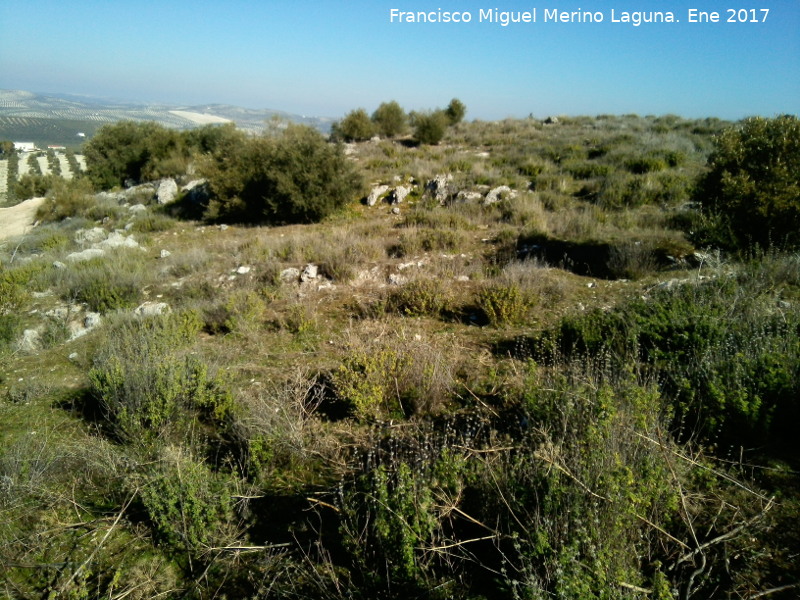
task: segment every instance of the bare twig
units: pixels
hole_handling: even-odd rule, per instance
[[[793,583],[795,584],[790,584],[773,588],[759,592],[748,597],[748,600],[753,600],[767,596],[776,593],[787,590],[800,588],[800,583]]]

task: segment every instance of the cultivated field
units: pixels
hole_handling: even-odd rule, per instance
[[[42,153],[19,153],[18,172],[17,171],[16,181],[27,175],[32,174],[32,169],[29,161],[32,155],[43,175],[48,175],[52,173],[51,167],[47,157]],[[9,200],[8,195],[9,186],[14,184],[8,179],[11,175],[8,166],[8,159],[0,160],[0,206],[6,205]],[[60,177],[68,180],[73,178],[75,175],[66,155],[62,152],[56,152],[55,155],[60,167]],[[85,171],[86,165],[83,155],[74,155],[81,171]]]

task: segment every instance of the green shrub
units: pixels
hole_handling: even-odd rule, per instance
[[[450,123],[448,115],[444,111],[439,110],[426,113],[416,113],[413,118],[414,136],[417,141],[422,144],[437,145],[443,138]]]
[[[57,178],[53,175],[30,174],[26,174],[16,181],[14,185],[15,197],[19,200],[24,200],[36,197],[44,197],[47,192],[51,189],[54,183]]]
[[[93,367],[89,373],[92,392],[102,408],[115,434],[123,440],[152,440],[171,428],[191,427],[194,417],[208,424],[221,424],[228,420],[233,409],[233,398],[227,388],[227,383],[218,375],[210,373],[207,365],[195,357],[182,355],[178,352],[181,347],[193,339],[202,324],[195,313],[176,313],[171,315],[139,319],[113,327],[107,334],[106,344],[95,358]]]
[[[486,286],[478,293],[477,304],[492,326],[498,326],[519,323],[523,320],[532,304],[530,300],[517,284],[494,283]]]
[[[372,120],[377,129],[377,132],[386,137],[394,137],[405,133],[407,126],[407,116],[405,112],[396,101],[382,103],[375,111],[372,116]]]
[[[204,463],[179,448],[169,447],[163,453],[153,470],[136,482],[140,490],[140,497],[157,539],[170,547],[180,556],[188,552],[192,557],[199,557],[208,546],[221,541],[234,517],[233,502],[223,480],[209,470]]]
[[[332,381],[337,397],[347,405],[353,416],[362,421],[378,418],[404,418],[404,409],[396,384],[406,366],[406,359],[393,350],[382,349],[368,352],[360,350],[353,350],[332,374]]]
[[[598,311],[563,319],[558,329],[545,334],[539,342],[545,357],[596,355],[607,352],[622,364],[640,359],[658,373],[664,394],[685,431],[699,434],[702,440],[723,444],[757,446],[769,440],[773,443],[794,443],[787,426],[800,412],[797,402],[800,358],[800,312],[789,303],[789,309],[777,315],[773,309],[775,301],[770,280],[761,272],[744,274],[738,281],[730,279],[698,284],[688,284],[654,293],[651,299],[632,300],[611,311]]]
[[[457,98],[453,98],[444,111],[449,121],[449,125],[455,125],[461,122],[464,118],[467,112],[466,105]]]
[[[307,223],[319,221],[344,206],[346,202],[360,195],[362,181],[340,146],[328,143],[320,133],[309,127],[290,124],[283,133],[273,138],[266,137],[250,139],[236,147],[215,155],[203,168],[215,199],[207,212],[207,218],[272,223]]]
[[[77,178],[66,180],[58,178],[54,180],[47,194],[45,202],[40,206],[37,212],[37,219],[47,222],[57,222],[68,218],[87,216],[96,205],[91,186],[87,179]]]
[[[442,285],[437,280],[429,279],[417,279],[405,284],[390,292],[386,305],[387,311],[393,312],[412,317],[437,317],[450,308],[450,299]]]
[[[786,245],[793,248],[800,244],[800,121],[796,116],[786,115],[771,119],[759,117],[747,119],[737,128],[727,130],[716,138],[714,150],[708,160],[708,172],[698,182],[695,198],[702,203],[707,211],[718,214],[734,236],[733,244],[741,248],[749,243]]]
[[[332,130],[332,139],[348,141],[360,141],[367,140],[373,137],[377,130],[376,123],[372,120],[364,109],[355,109],[346,115],[341,121],[334,123]]]

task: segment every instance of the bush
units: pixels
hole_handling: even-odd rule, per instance
[[[96,205],[89,182],[83,178],[68,180],[58,178],[52,181],[44,203],[40,207],[37,212],[37,219],[47,222],[60,221],[69,217],[86,216],[90,209]]]
[[[436,145],[442,140],[450,123],[450,119],[445,111],[440,110],[427,113],[419,113],[414,116],[413,122],[415,129],[414,137],[419,143],[424,144]]]
[[[445,110],[450,125],[455,125],[461,122],[466,114],[466,106],[458,98],[453,98]]]
[[[15,197],[19,200],[24,200],[36,197],[43,197],[53,185],[56,178],[52,175],[30,174],[26,174],[19,179],[14,185]]]
[[[123,186],[128,179],[137,182],[167,176],[181,174],[181,169],[186,165],[174,160],[184,152],[180,134],[152,122],[141,123],[129,121],[123,121],[118,123],[103,126],[85,146],[84,153],[87,163],[87,174],[92,183],[100,189],[108,189],[118,186]]]
[[[401,286],[390,293],[387,302],[387,310],[411,317],[421,317],[425,316],[436,317],[449,308],[450,300],[447,296],[442,286],[438,281],[430,279],[418,279]]]
[[[380,134],[386,137],[394,137],[405,132],[407,125],[407,117],[404,111],[396,101],[382,103],[372,115],[372,120]]]
[[[371,139],[376,131],[376,126],[364,109],[356,109],[347,114],[342,120],[334,124],[332,128],[332,137],[337,140],[352,141],[359,141]]]
[[[733,244],[741,248],[752,242],[763,245],[773,244],[797,247],[800,243],[800,121],[796,116],[786,115],[772,119],[758,117],[745,120],[739,128],[727,130],[716,138],[715,148],[708,160],[709,172],[699,180],[695,198],[703,204],[706,210],[720,215],[733,234]]]
[[[264,137],[246,140],[240,145],[215,154],[204,166],[204,174],[208,179],[214,198],[206,214],[207,218],[251,222],[286,223],[307,223],[319,221],[339,209],[349,200],[360,195],[362,183],[360,176],[345,156],[342,147],[328,143],[320,133],[308,126],[290,125],[279,136],[272,138]]]
[[[522,321],[531,305],[531,301],[516,284],[498,284],[487,285],[478,295],[478,305],[492,326],[518,323]]]

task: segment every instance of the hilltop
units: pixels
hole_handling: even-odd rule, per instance
[[[800,586],[800,484],[796,427],[800,411],[800,256],[794,247],[748,245],[758,226],[775,225],[746,212],[778,197],[791,209],[797,170],[757,168],[797,160],[798,122],[789,118],[738,123],[673,116],[602,116],[452,123],[438,144],[419,144],[406,135],[335,144],[314,130],[293,126],[257,138],[225,126],[179,132],[148,124],[110,126],[85,146],[85,165],[45,180],[50,187],[29,231],[0,241],[0,588],[8,597],[145,598],[502,599],[791,598]],[[751,140],[745,162],[754,172],[731,175],[725,151],[740,159],[740,143]],[[723,192],[736,191],[729,216],[714,209],[729,197],[714,190],[719,171]]]

